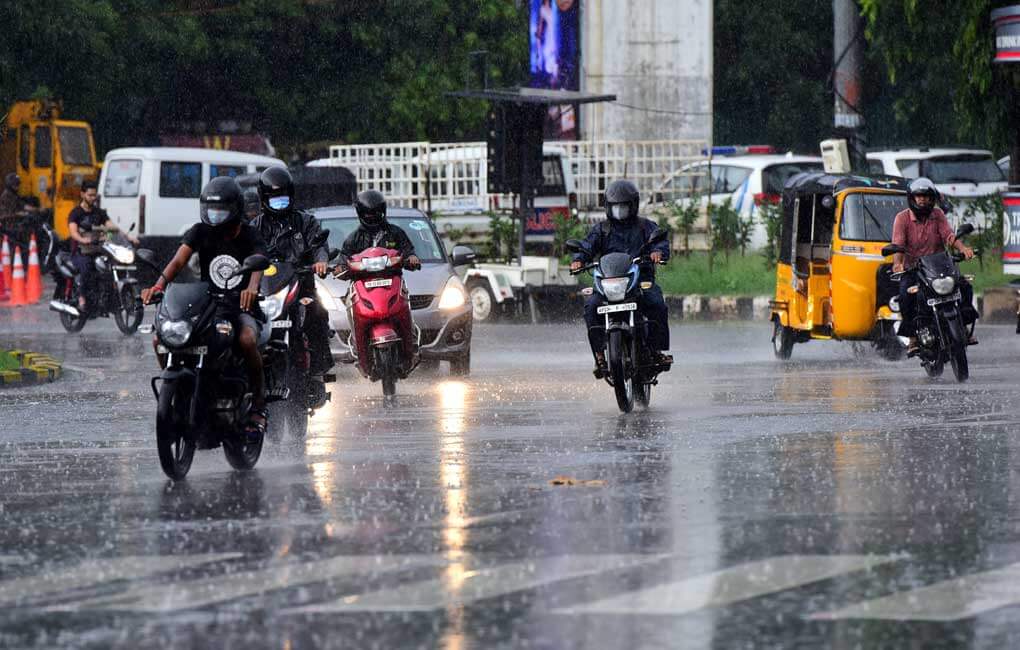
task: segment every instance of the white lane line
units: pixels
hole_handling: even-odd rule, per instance
[[[291,609],[287,613],[360,612],[410,612],[427,612],[468,604],[472,602],[534,588],[570,579],[594,575],[612,570],[636,567],[665,559],[669,555],[575,555],[520,561],[488,568],[474,570],[470,568],[471,562],[452,564],[441,578],[417,582],[390,589],[343,597],[333,601]]]
[[[556,609],[554,614],[589,614],[676,615],[685,614],[709,607],[726,605],[815,582],[894,561],[898,557],[869,555],[811,556],[791,555],[770,558],[603,599],[586,604]]]
[[[155,585],[138,585],[120,594],[68,603],[51,608],[55,610],[85,610],[94,609],[128,611],[164,612],[185,609],[193,609],[281,589],[330,580],[345,575],[382,573],[429,566],[441,566],[449,561],[443,556],[439,555],[367,556],[341,556],[328,559],[303,563],[293,562],[213,577]]]
[[[999,569],[978,573],[925,586],[854,604],[827,612],[819,613],[808,617],[815,620],[868,619],[903,621],[926,621],[949,622],[973,617],[985,612],[1020,603],[1020,562]]]
[[[0,582],[0,607],[15,606],[36,602],[48,596],[58,595],[70,590],[99,585],[118,580],[132,580],[163,572],[177,570],[242,556],[238,553],[223,553],[180,556],[128,556],[116,558],[90,559],[70,567],[48,567],[43,575],[23,577]]]

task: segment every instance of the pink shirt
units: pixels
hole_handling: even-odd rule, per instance
[[[924,221],[919,221],[910,209],[904,210],[896,214],[893,230],[892,243],[901,246],[905,249],[905,268],[910,269],[915,267],[919,258],[928,255],[943,251],[946,246],[952,245],[955,241],[955,234],[944,213],[941,209],[935,207],[928,219]]]

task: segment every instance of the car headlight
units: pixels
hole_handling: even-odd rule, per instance
[[[170,346],[182,346],[187,342],[192,333],[192,324],[186,320],[167,320],[162,323],[160,327],[160,337],[164,343]]]
[[[624,300],[630,283],[630,277],[624,277],[620,278],[602,278],[601,283],[602,291],[607,300],[611,302],[616,302]]]
[[[363,258],[361,261],[363,271],[370,272],[379,272],[384,270],[387,268],[389,261],[389,257],[385,256],[377,256],[379,257]]]
[[[933,289],[940,295],[948,295],[955,289],[955,279],[952,277],[942,277],[933,280],[931,284]]]
[[[268,321],[276,320],[281,315],[290,286],[286,286],[279,291],[265,298],[260,301],[260,306]]]
[[[317,298],[321,306],[328,311],[334,311],[339,310],[339,307],[331,294],[325,284],[317,279],[315,283],[316,285],[316,292]]]
[[[466,294],[462,282],[456,277],[451,277],[448,281],[441,295],[438,307],[442,310],[459,308],[466,303]]]

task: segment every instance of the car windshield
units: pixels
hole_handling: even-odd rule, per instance
[[[906,194],[874,194],[852,193],[845,198],[839,232],[842,240],[859,241],[890,242],[892,238],[893,225],[896,214],[908,208]]]
[[[63,164],[92,166],[93,162],[88,131],[84,128],[78,127],[58,127],[58,136]]]
[[[441,242],[437,239],[427,217],[391,217],[387,220],[402,229],[408,236],[415,248],[415,253],[423,263],[441,263],[445,261],[445,255]],[[348,236],[358,228],[359,222],[356,218],[346,217],[321,217],[321,227],[330,229],[329,242],[329,247],[340,249]]]
[[[920,161],[920,175],[929,178],[936,184],[949,183],[1002,183],[1006,180],[1002,171],[991,157],[986,155],[976,154],[974,155],[958,155],[934,158]]]

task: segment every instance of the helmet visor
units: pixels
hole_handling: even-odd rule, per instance
[[[231,216],[231,209],[225,206],[213,204],[214,205],[203,205],[202,208],[204,215],[204,221],[210,225],[215,226],[220,225],[228,221]]]
[[[364,212],[361,216],[362,223],[369,225],[378,225],[382,223],[384,219],[384,214],[382,210],[370,210]]]
[[[269,208],[273,210],[286,210],[290,205],[290,196],[283,196],[269,197],[268,204]]]
[[[622,203],[618,204],[612,204],[610,210],[610,215],[613,219],[620,220],[624,220],[629,219],[631,215],[630,213],[631,207],[629,203]]]

